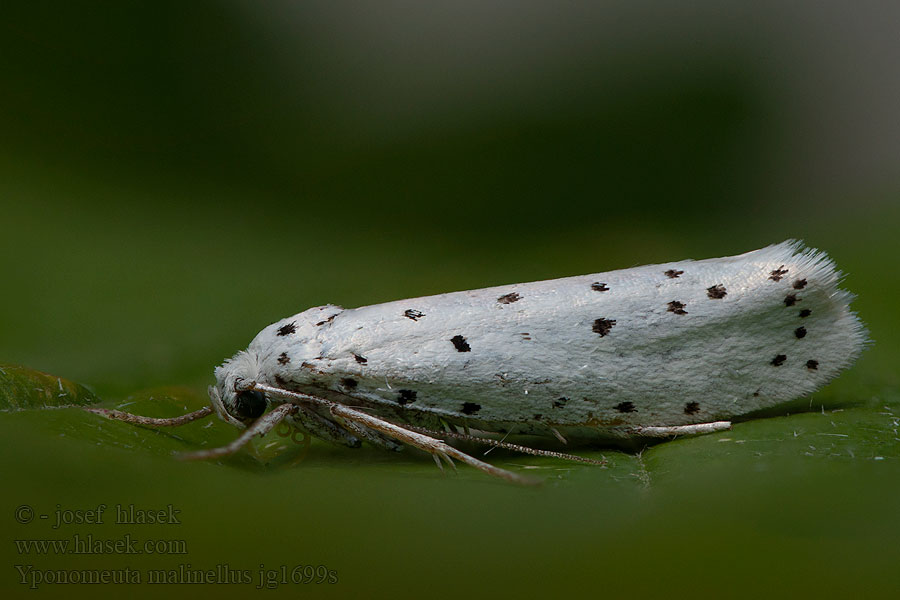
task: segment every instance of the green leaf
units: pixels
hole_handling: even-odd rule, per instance
[[[4,411],[93,404],[99,401],[96,395],[83,385],[52,375],[18,365],[0,364],[0,411]]]
[[[0,410],[10,413],[6,418],[18,424],[21,429],[77,439],[97,445],[150,455],[171,457],[183,453],[226,445],[241,432],[212,416],[177,428],[137,426],[83,410],[84,406],[110,408],[139,415],[157,417],[175,417],[198,409],[209,403],[206,394],[194,388],[179,386],[160,387],[137,392],[118,403],[103,402],[85,386],[59,377],[18,365],[1,365],[0,370]],[[265,436],[254,439],[244,451],[223,461],[236,466],[288,465],[305,456],[310,447],[310,438],[286,425]]]

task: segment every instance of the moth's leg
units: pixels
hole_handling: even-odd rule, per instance
[[[564,444],[564,445],[569,443],[568,442],[564,436],[555,428],[551,427],[549,428],[551,432],[560,442]]]
[[[362,439],[382,448],[394,451],[402,450],[402,445],[372,430],[343,419],[339,419],[339,424],[317,413],[313,408],[302,408],[292,418],[305,429],[314,435],[325,440],[355,448],[361,446]]]
[[[392,439],[373,430],[353,422],[346,419],[340,418],[341,425],[357,436],[364,439],[370,443],[381,448],[393,451],[398,451],[402,450],[403,446]]]
[[[445,431],[450,432],[455,434],[459,432],[455,425],[448,422],[441,418],[440,420],[440,424]]]
[[[464,453],[442,441],[404,428],[365,413],[335,403],[330,406],[331,414],[381,432],[403,443],[411,445],[449,462],[451,457],[489,474],[515,483],[533,485],[540,483],[540,481],[505,470],[486,463]]]
[[[211,459],[234,454],[250,441],[255,434],[263,435],[267,433],[288,416],[297,412],[299,407],[289,402],[278,406],[258,419],[251,425],[236,439],[228,445],[212,449],[181,454],[180,458],[191,460]]]
[[[256,382],[252,387],[265,393],[294,399],[300,404],[311,404],[327,407],[333,416],[345,419],[378,431],[403,443],[414,446],[449,462],[451,457],[490,474],[515,483],[531,485],[539,484],[540,480],[519,475],[478,460],[456,449],[442,441],[414,432],[381,419],[322,398],[278,388]]]
[[[158,427],[175,426],[180,426],[205,417],[213,413],[213,409],[209,405],[198,410],[178,417],[170,418],[155,418],[142,416],[116,410],[110,409],[91,407],[85,407],[84,410],[106,417],[110,419],[119,420],[134,424]]]
[[[415,426],[406,425],[403,426],[417,432],[438,437],[447,437],[490,446],[493,448],[500,448],[507,449],[525,454],[550,457],[579,462],[604,466],[608,464],[606,460],[597,460],[570,454],[547,450],[536,449],[495,439],[463,434],[456,432],[437,432],[424,428]]]
[[[676,426],[652,426],[636,427],[632,429],[630,433],[638,436],[663,438],[681,435],[697,435],[710,433],[727,430],[731,429],[731,421],[719,421],[715,422]]]
[[[341,428],[332,421],[318,414],[312,409],[301,407],[291,418],[295,421],[304,429],[313,435],[327,441],[355,448],[362,446],[359,438],[353,435],[345,429]]]

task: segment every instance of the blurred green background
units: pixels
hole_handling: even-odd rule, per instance
[[[839,265],[875,342],[851,371],[783,416],[740,424],[731,432],[665,444],[637,454],[605,449],[608,470],[494,452],[493,463],[548,478],[537,491],[510,487],[467,469],[443,477],[424,454],[345,450],[317,442],[275,455],[269,441],[223,464],[181,463],[170,453],[229,440],[235,433],[222,423],[160,433],[103,421],[77,409],[1,412],[3,588],[17,594],[103,595],[123,592],[123,586],[44,585],[36,593],[19,583],[16,563],[37,569],[231,567],[324,564],[339,573],[339,584],[278,587],[283,594],[464,597],[600,594],[608,596],[883,597],[898,594],[900,455],[898,218],[900,214],[900,42],[896,6],[807,2],[793,3],[474,3],[37,2],[6,8],[0,26],[0,275],[0,363],[25,365],[88,386],[106,405],[169,416],[202,406],[213,368],[277,319],[326,302],[351,307],[413,296],[611,270],[654,262],[735,254],[794,237],[829,252]],[[9,540],[71,536],[184,538],[188,556],[24,556]],[[14,508],[88,508],[101,503],[182,509],[179,526],[74,526],[53,531],[47,522],[15,523]],[[197,594],[197,585],[134,588],[141,594]],[[222,584],[201,589],[228,597],[252,593],[252,586]]]

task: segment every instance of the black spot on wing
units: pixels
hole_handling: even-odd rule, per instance
[[[564,408],[567,402],[568,402],[568,398],[564,397],[560,397],[560,398],[554,401],[553,403],[553,407],[556,408]]]
[[[296,332],[296,325],[295,321],[285,325],[281,327],[277,330],[277,336],[285,336]]]
[[[417,310],[412,309],[408,309],[404,311],[404,316],[414,321],[416,321],[421,318],[425,316],[425,313]]]
[[[803,338],[807,335],[807,331],[805,327],[798,327],[794,332],[795,336],[799,339]]]
[[[685,304],[679,301],[670,301],[668,305],[667,311],[673,313],[677,315],[684,315],[689,314],[684,310]]]
[[[592,327],[592,331],[598,334],[602,337],[607,335],[610,331],[612,327],[616,325],[616,320],[601,318],[595,320]]]
[[[783,267],[786,265],[781,265],[780,267],[770,272],[769,279],[770,279],[776,282],[780,281],[789,271]]]
[[[351,378],[342,378],[340,381],[341,386],[342,386],[346,389],[351,390],[355,389],[359,383],[355,379]]]
[[[336,314],[331,316],[327,319],[316,323],[316,326],[323,326],[323,325],[331,323],[337,315]]]
[[[282,352],[279,356],[277,360],[278,363],[282,365],[286,365],[290,362],[290,358],[288,356],[286,352]]]
[[[708,288],[707,289],[707,294],[710,299],[719,299],[724,298],[727,294],[726,288],[721,284],[717,284]]]
[[[481,406],[479,404],[470,402],[464,402],[461,408],[461,412],[467,415],[472,415],[476,413],[481,410]]]
[[[636,412],[636,408],[632,402],[626,402],[628,401],[620,403],[614,407],[618,412],[625,413],[631,413]]]
[[[406,405],[411,403],[415,401],[417,397],[417,392],[413,390],[402,389],[398,391],[398,396],[397,400],[400,405]]]
[[[799,312],[799,317],[804,318],[805,318],[811,315],[812,311],[809,309],[804,309]]]
[[[356,362],[360,364],[365,364],[368,362],[366,358],[360,355],[354,353],[353,356]]]
[[[500,296],[496,301],[501,304],[510,304],[515,302],[521,299],[523,297],[519,294],[515,292],[507,294]]]
[[[808,360],[806,363],[806,367],[810,370],[817,370],[818,368],[819,362],[815,360]]]
[[[770,363],[774,366],[780,366],[785,362],[787,357],[783,354],[780,354],[775,356]]]
[[[669,278],[673,278],[671,279],[677,278],[685,272],[681,270],[670,269],[670,270],[665,271],[664,274]]]
[[[456,335],[450,340],[453,345],[458,352],[470,352],[471,348],[467,342],[466,338],[461,335]]]
[[[793,289],[799,290],[804,288],[807,284],[807,280],[805,279],[800,279],[795,281],[792,285]]]
[[[602,292],[608,291],[609,289],[606,283],[599,282],[595,282],[591,284],[591,288],[593,291]]]
[[[794,294],[788,294],[784,299],[784,304],[788,307],[793,306],[801,299]]]
[[[699,403],[694,401],[690,402],[687,402],[684,407],[684,413],[688,415],[692,415],[697,413],[700,409]]]

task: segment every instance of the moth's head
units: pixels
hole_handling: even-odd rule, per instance
[[[216,385],[208,387],[212,407],[221,419],[242,429],[263,415],[267,407],[267,397],[260,391],[248,389],[257,379],[259,374],[258,360],[248,352],[242,351],[215,369]]]

